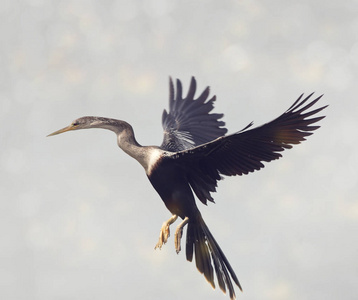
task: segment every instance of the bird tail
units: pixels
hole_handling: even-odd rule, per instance
[[[226,257],[206,225],[200,213],[197,218],[193,220],[189,219],[187,230],[186,243],[186,259],[191,262],[193,258],[193,254],[195,253],[195,260],[197,268],[205,277],[214,289],[215,288],[214,277],[214,269],[216,274],[217,280],[220,288],[225,294],[227,289],[228,289],[230,295],[230,299],[235,299],[235,292],[232,281],[233,280],[242,292],[242,289],[238,279],[234,271],[230,265]]]

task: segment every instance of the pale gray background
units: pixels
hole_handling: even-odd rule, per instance
[[[193,263],[186,262],[184,252],[176,256],[172,237],[162,251],[154,251],[161,223],[170,215],[147,179],[140,165],[118,149],[114,134],[101,130],[74,132],[50,138],[46,135],[69,124],[74,119],[88,114],[123,119],[133,124],[139,143],[160,145],[162,139],[161,112],[167,105],[169,75],[182,80],[186,90],[192,74],[196,76],[200,91],[209,85],[218,97],[216,112],[223,112],[230,132],[238,131],[254,119],[256,125],[272,120],[288,108],[301,93],[326,94],[319,104],[329,104],[322,126],[308,141],[285,153],[282,160],[270,163],[264,170],[246,177],[226,178],[219,186],[215,205],[199,206],[206,221],[235,269],[245,293],[237,292],[239,299],[357,299],[358,257],[357,147],[358,3],[354,1],[177,1],[152,0],[142,1],[58,1],[34,0],[22,1],[2,0],[0,4],[1,44],[0,68],[1,140],[0,167],[0,299],[229,299],[218,290],[213,291]]]

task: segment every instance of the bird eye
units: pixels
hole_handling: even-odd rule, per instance
[[[72,124],[72,126],[78,126],[79,124],[79,122],[78,121],[74,121]]]

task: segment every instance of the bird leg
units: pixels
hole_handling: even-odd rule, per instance
[[[171,218],[165,222],[163,224],[160,231],[159,240],[155,247],[155,249],[157,248],[161,249],[162,246],[167,242],[168,238],[170,235],[170,231],[169,226],[173,223],[175,222],[178,217],[177,215],[173,214]]]
[[[176,229],[175,234],[174,241],[177,254],[181,251],[181,241],[183,229],[185,225],[189,222],[189,218],[187,217],[185,217],[183,221],[180,223]]]

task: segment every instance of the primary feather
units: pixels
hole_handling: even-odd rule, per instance
[[[325,106],[309,111],[309,109],[323,96],[320,96],[307,104],[313,94],[311,94],[302,100],[303,95],[300,96],[291,107],[280,116],[272,121],[261,126],[251,129],[252,123],[239,132],[226,136],[220,137],[212,141],[193,148],[177,152],[169,157],[175,160],[187,169],[188,180],[197,197],[205,204],[213,199],[210,193],[216,191],[217,181],[221,179],[221,175],[229,176],[246,174],[259,170],[264,167],[263,162],[268,162],[280,158],[283,150],[292,148],[292,145],[298,144],[306,139],[312,132],[320,127],[310,125],[324,118],[323,116],[311,118],[308,117],[316,114],[325,108]]]
[[[176,83],[177,88],[175,93],[172,79],[169,80],[169,113],[164,109],[162,119],[162,124],[164,131],[164,136],[162,144],[159,148],[174,152],[192,148],[199,145],[206,143],[226,134],[227,130],[223,121],[219,121],[223,116],[223,114],[209,113],[214,109],[215,96],[208,100],[209,92],[209,86],[204,90],[198,98],[194,99],[196,88],[196,79],[192,77],[187,97],[183,98],[182,93],[182,85],[179,79]]]

